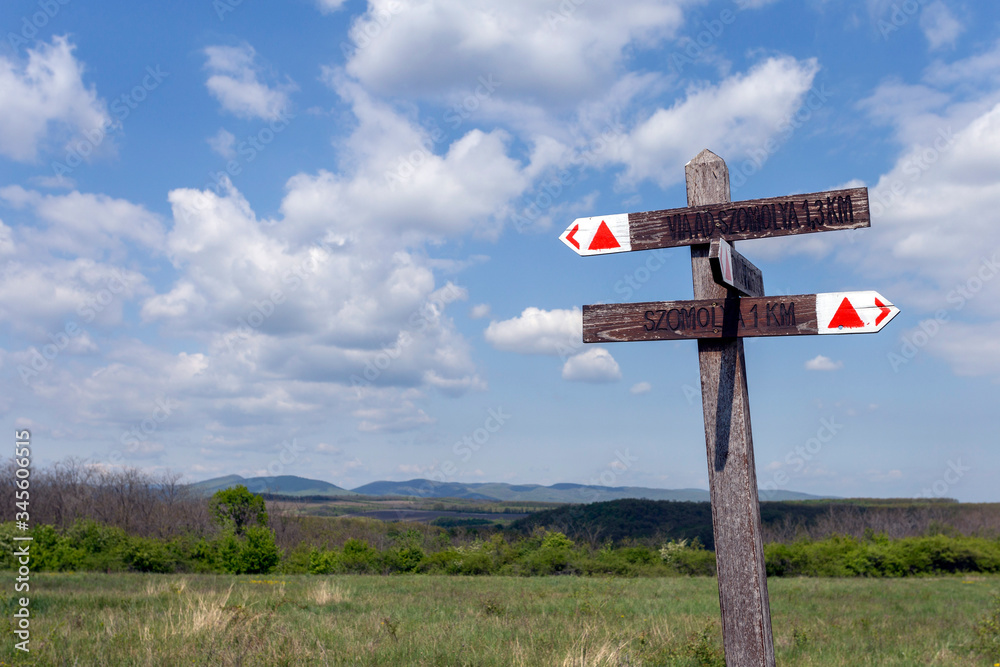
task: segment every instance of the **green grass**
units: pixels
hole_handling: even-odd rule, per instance
[[[567,577],[536,578],[413,576],[250,576],[33,573],[31,578],[32,652],[27,656],[14,650],[11,621],[13,591],[10,585],[3,616],[7,625],[0,651],[1,665],[466,665],[506,667],[510,665],[722,665],[717,584],[713,578],[668,578],[618,579]],[[976,652],[977,631],[994,610],[1000,577],[865,579],[771,579],[769,586],[778,665],[995,665],[1000,657]]]

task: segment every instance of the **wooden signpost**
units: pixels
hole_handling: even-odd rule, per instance
[[[706,149],[685,166],[688,208],[575,219],[559,239],[582,256],[690,245],[695,300],[583,306],[583,340],[588,343],[688,339],[697,339],[724,644],[727,665],[773,667],[775,661],[760,526],[760,516],[742,338],[753,336],[809,335],[878,332],[900,311],[875,291],[765,297],[761,271],[733,249],[729,241],[868,227],[870,223],[867,188],[860,188],[731,203],[728,167],[722,159]]]
[[[590,305],[583,306],[583,340],[587,343],[664,340],[859,333],[874,333],[882,329],[899,311],[886,299],[874,291],[861,292],[685,301]]]
[[[745,296],[759,297],[764,296],[764,292],[762,272],[734,249],[730,243],[722,238],[712,239],[709,255],[717,282],[730,286]]]
[[[867,187],[843,190],[736,202],[712,202],[677,209],[581,218],[574,221],[559,238],[568,246],[582,256],[672,247],[706,244],[717,238],[736,240],[766,238],[808,233],[870,227]]]

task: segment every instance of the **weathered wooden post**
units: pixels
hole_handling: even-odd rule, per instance
[[[706,149],[685,166],[688,208],[575,219],[559,238],[579,255],[585,256],[689,245],[691,249],[694,300],[684,301],[589,305],[583,306],[583,340],[588,343],[696,339],[698,348],[723,636],[727,664],[736,667],[766,667],[775,665],[760,517],[742,337],[866,333],[879,332],[900,310],[875,291],[765,297],[761,271],[731,247],[730,241],[870,227],[868,189],[860,188],[731,203],[728,168],[722,159]]]
[[[724,645],[727,664],[735,666],[774,666],[775,662],[761,530],[743,342],[741,338],[698,339],[698,350],[713,524]],[[728,169],[723,159],[706,149],[685,166],[688,207],[731,202]],[[710,244],[691,245],[692,273],[695,299],[724,299],[739,296],[737,292],[715,281],[709,257]]]

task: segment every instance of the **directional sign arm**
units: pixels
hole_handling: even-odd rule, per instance
[[[664,340],[832,334],[873,333],[882,330],[900,310],[889,301],[874,291],[806,295],[593,305],[583,306],[583,341],[589,343]]]
[[[863,187],[841,190],[637,213],[625,213],[576,219],[559,238],[572,249],[582,256],[711,243],[711,239],[722,238],[731,241],[870,227],[868,189]]]
[[[612,215],[577,219],[560,237],[563,242],[580,255],[584,256],[631,251],[629,232],[628,214],[616,214]]]
[[[748,260],[734,249],[730,243],[724,239],[713,239],[710,246],[709,257],[716,282],[731,287],[745,296],[758,297],[764,296],[762,272]]]
[[[876,291],[864,291],[866,292],[826,293],[816,295],[816,306],[819,334],[872,333],[880,331],[900,310]]]

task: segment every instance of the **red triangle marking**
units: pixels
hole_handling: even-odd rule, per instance
[[[837,328],[841,327],[848,328],[858,328],[866,326],[847,297],[845,297],[839,307],[827,328]]]
[[[881,322],[884,319],[890,314],[891,310],[883,304],[880,300],[876,298],[875,301],[876,306],[880,308],[881,311],[875,321],[876,328]]]
[[[587,250],[600,250],[617,248],[622,247],[606,223],[603,219]]]
[[[579,242],[575,240],[574,236],[579,230],[579,226],[577,223],[573,228],[565,237],[572,245],[578,249],[580,248]]]

